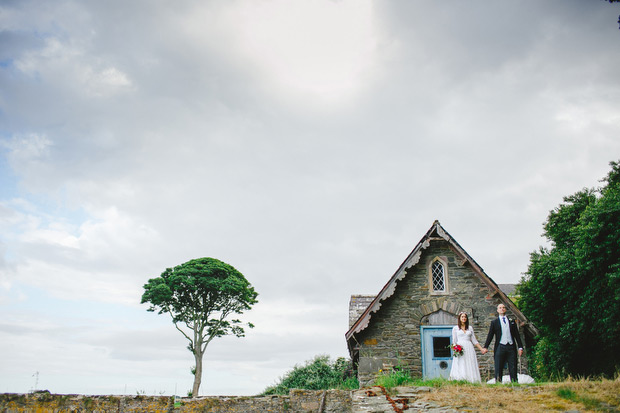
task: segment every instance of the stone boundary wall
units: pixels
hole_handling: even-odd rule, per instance
[[[0,394],[0,412],[9,413],[35,412],[46,413],[71,412],[91,412],[95,413],[122,412],[151,412],[155,413],[182,412],[246,412],[250,413],[267,412],[311,412],[336,413],[352,411],[352,392],[348,390],[329,390],[323,391],[291,390],[288,395],[258,396],[222,396],[200,397],[195,399],[166,396],[96,396],[52,394],[46,391],[24,394]]]

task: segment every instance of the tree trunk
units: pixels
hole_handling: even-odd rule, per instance
[[[201,384],[202,368],[202,362],[203,354],[200,347],[196,347],[194,351],[195,362],[196,364],[195,371],[195,375],[193,387],[192,392],[192,397],[195,398],[199,396],[199,389]]]

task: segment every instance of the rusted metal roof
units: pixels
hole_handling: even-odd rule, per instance
[[[423,250],[427,248],[433,240],[445,240],[462,260],[458,263],[463,266],[466,262],[470,264],[474,271],[489,288],[491,291],[490,297],[499,295],[501,300],[522,324],[529,324],[535,334],[536,329],[530,324],[522,313],[499,287],[484,271],[476,262],[441,225],[438,220],[435,220],[431,227],[418,243],[408,256],[381,290],[355,322],[351,326],[345,335],[347,342],[356,334],[362,331],[369,325],[372,315],[380,309],[382,302],[393,294],[396,288],[398,281],[402,280],[406,275],[407,270],[419,262]]]

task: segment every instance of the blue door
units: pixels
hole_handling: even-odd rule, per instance
[[[449,376],[452,360],[450,349],[452,326],[421,326],[422,348],[422,359],[423,375],[424,379],[430,379],[442,377],[447,379]]]

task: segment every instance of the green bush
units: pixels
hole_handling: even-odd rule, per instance
[[[355,389],[359,388],[359,383],[353,373],[351,361],[341,357],[331,362],[329,355],[317,355],[313,360],[307,361],[301,366],[297,365],[283,376],[277,384],[267,387],[262,394],[264,395],[281,394],[287,394],[292,389],[320,390],[331,389]]]
[[[537,381],[556,381],[561,380],[567,376],[565,371],[557,369],[555,360],[563,360],[563,353],[557,349],[557,344],[547,337],[541,337],[528,354],[528,357],[530,372]]]

